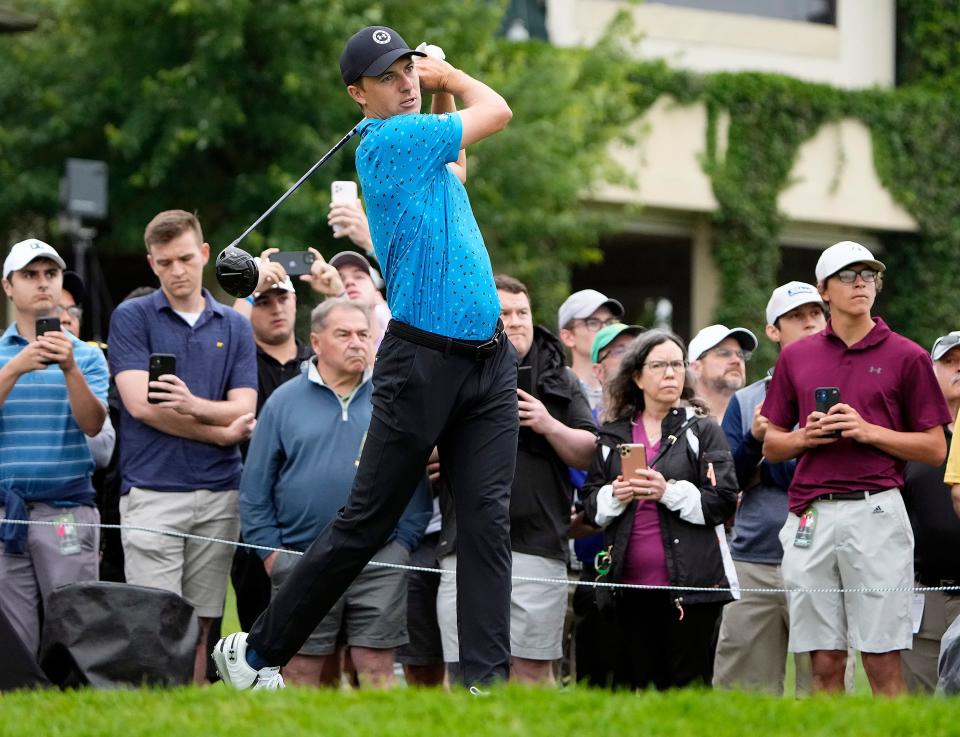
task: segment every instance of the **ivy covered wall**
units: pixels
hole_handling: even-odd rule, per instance
[[[774,74],[744,73],[697,76],[670,69],[661,63],[637,63],[632,74],[640,89],[636,104],[644,109],[664,93],[682,102],[700,101],[707,106],[710,121],[704,166],[719,206],[712,216],[714,236],[713,253],[721,280],[717,321],[762,330],[764,305],[776,284],[780,255],[779,245],[786,220],[776,205],[780,193],[790,184],[789,176],[799,149],[824,124],[847,117],[861,120],[872,132],[875,166],[882,184],[919,224],[921,232],[914,236],[892,235],[883,239],[889,274],[885,284],[887,310],[883,316],[895,328],[928,348],[937,336],[960,327],[960,100],[951,84],[930,84],[939,72],[939,62],[926,52],[917,83],[890,90],[848,91]],[[764,340],[752,370],[759,373],[775,359],[775,348]],[[717,124],[722,113],[729,113],[728,139],[722,156],[717,152]],[[960,34],[943,40],[954,52]],[[960,10],[953,19],[960,23]]]

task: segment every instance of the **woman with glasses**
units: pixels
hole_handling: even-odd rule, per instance
[[[609,399],[594,461],[584,486],[586,517],[605,530],[605,549],[598,555],[597,570],[609,582],[654,586],[700,587],[717,591],[598,589],[598,598],[612,616],[618,647],[615,685],[636,690],[653,686],[660,690],[692,684],[711,685],[717,626],[723,604],[733,599],[728,589],[736,581],[723,530],[723,522],[734,513],[738,489],[731,453],[720,427],[706,416],[687,383],[685,347],[680,338],[660,329],[642,333],[630,346],[608,388]],[[628,444],[643,444],[648,466],[626,479],[621,470],[621,453]]]

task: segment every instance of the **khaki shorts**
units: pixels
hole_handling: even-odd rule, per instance
[[[532,660],[556,660],[562,657],[562,639],[565,614],[568,600],[567,569],[565,561],[513,552],[513,576],[560,579],[563,583],[554,584],[512,580],[510,634],[512,656]],[[459,652],[456,603],[456,574],[442,574],[437,600],[437,609],[445,663],[459,662]],[[440,567],[445,571],[456,571],[456,555],[451,555],[440,559]]]
[[[231,563],[235,549],[232,545],[168,536],[146,531],[122,529],[121,536],[125,559],[125,574],[127,583],[164,589],[180,595],[193,606],[198,617],[213,618],[222,616]],[[133,487],[120,501],[121,523],[127,525],[175,530],[179,532],[234,541],[238,540],[240,527],[237,490],[221,491],[199,490],[188,492],[160,492]]]
[[[912,643],[911,590],[913,583],[913,532],[898,488],[870,495],[864,499],[837,501],[817,500],[813,505],[817,515],[811,546],[804,548],[793,545],[800,518],[791,512],[779,535],[784,551],[782,574],[786,588],[901,588],[897,592],[841,593],[802,592],[789,594],[790,628],[789,648],[791,652],[853,649],[869,653],[882,653],[910,648]]]
[[[333,654],[339,642],[352,646],[374,649],[391,649],[407,643],[407,570],[368,564],[323,619],[297,653],[301,655],[320,656]],[[270,576],[273,596],[299,561],[302,556],[280,552],[275,560]],[[399,543],[393,540],[374,555],[373,561],[403,565],[408,564],[410,553]]]

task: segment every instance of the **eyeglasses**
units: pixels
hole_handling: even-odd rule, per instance
[[[673,372],[678,373],[685,371],[689,363],[684,360],[676,360],[674,361],[653,361],[642,364],[642,367],[646,368],[653,374],[664,374],[669,367]]]
[[[752,352],[740,349],[720,348],[714,348],[707,352],[714,354],[722,359],[727,360],[735,356],[744,362],[749,361],[752,355]]]
[[[607,357],[620,357],[624,355],[628,348],[628,345],[619,345],[621,346],[616,346],[601,354],[598,354],[598,363],[602,363]]]
[[[865,268],[860,270],[848,269],[841,270],[835,274],[843,284],[851,284],[855,283],[858,276],[866,283],[873,283],[875,282],[879,272],[874,269]]]
[[[590,332],[597,332],[603,327],[605,327],[619,323],[619,319],[615,318],[610,318],[606,320],[601,320],[600,318],[588,317],[589,318],[577,319],[573,321],[574,324],[578,322],[583,324]]]
[[[54,311],[55,314],[58,315],[65,313],[75,319],[80,319],[82,315],[82,311],[80,307],[76,306],[66,307],[58,306]]]

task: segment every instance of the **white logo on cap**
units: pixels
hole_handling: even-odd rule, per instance
[[[372,35],[373,41],[381,45],[389,43],[392,39],[390,34],[386,31],[381,29],[375,31]]]

